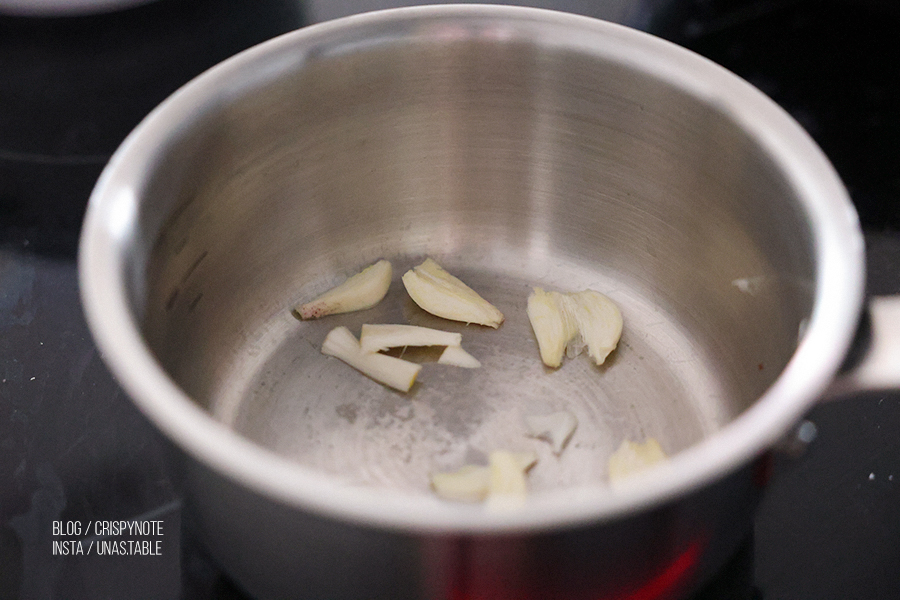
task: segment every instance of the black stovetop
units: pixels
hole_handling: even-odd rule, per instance
[[[165,442],[135,409],[104,367],[84,322],[78,297],[75,257],[79,227],[87,197],[106,160],[131,128],[157,103],[200,71],[250,45],[305,24],[303,6],[291,0],[162,0],[145,6],[107,15],[71,18],[0,18],[0,599],[243,598],[197,547],[182,517],[179,488],[166,471]],[[900,293],[900,45],[897,41],[900,7],[894,0],[685,0],[637,2],[631,23],[693,49],[746,77],[790,111],[823,147],[846,182],[861,215],[866,233],[869,293]],[[697,599],[871,600],[900,597],[900,393],[867,394],[814,408],[808,418],[819,434],[806,451],[796,456],[780,455],[753,533],[734,558]],[[148,555],[127,557],[68,554],[52,543],[68,539],[66,526],[137,518],[161,522],[162,534],[138,537],[160,543]]]

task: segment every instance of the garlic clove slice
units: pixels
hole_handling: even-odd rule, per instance
[[[545,365],[555,368],[560,366],[568,343],[577,332],[574,324],[560,303],[561,294],[554,292],[547,292],[540,288],[535,288],[528,299],[526,311],[530,321],[537,340],[542,360]]]
[[[544,440],[550,443],[555,454],[560,455],[572,436],[578,424],[577,419],[573,414],[567,411],[560,411],[551,414],[526,416],[525,420],[531,436]]]
[[[608,461],[608,469],[610,482],[615,485],[628,477],[668,458],[657,440],[651,437],[646,439],[644,443],[638,443],[625,439],[620,446],[610,457]]]
[[[481,362],[459,346],[447,346],[438,359],[438,363],[464,368],[481,368]]]
[[[329,332],[324,341],[321,350],[323,354],[333,356],[339,359],[380,383],[404,392],[409,391],[422,367],[418,364],[386,355],[377,353],[364,352],[355,336],[345,326],[340,326]]]
[[[504,319],[503,314],[495,307],[460,280],[446,271],[429,257],[421,264],[408,271],[402,276],[402,280],[410,296],[416,304],[424,310],[439,317],[466,323],[474,323],[497,328]]]
[[[591,290],[586,290],[569,295],[577,328],[583,341],[587,347],[589,355],[594,359],[597,365],[603,364],[608,355],[615,349],[621,337],[623,326],[623,320],[620,310],[614,302],[602,293]]]
[[[527,313],[537,340],[542,360],[546,366],[555,368],[561,365],[563,355],[576,357],[586,346],[590,355],[598,365],[603,364],[607,356],[616,348],[623,329],[623,320],[620,310],[607,296],[592,290],[574,293],[545,292],[542,288],[535,288],[528,299]]]
[[[488,508],[492,510],[507,510],[520,506],[527,496],[526,472],[537,462],[537,455],[533,452],[514,452],[503,450],[496,450],[489,455],[489,466],[466,465],[455,471],[434,473],[431,476],[431,485],[436,494],[444,499],[471,502],[476,502],[487,499]]]
[[[525,504],[528,491],[527,487],[526,472],[538,460],[535,453],[518,453],[505,450],[495,450],[489,454],[490,484],[486,505],[488,510],[495,511],[506,511],[518,509]]]
[[[431,485],[437,495],[445,499],[468,502],[479,502],[485,499],[489,491],[491,477],[489,468],[485,466],[465,465],[456,471],[431,474]]]
[[[388,291],[392,277],[392,267],[389,261],[382,259],[311,301],[295,307],[294,312],[303,320],[316,319],[327,315],[343,313],[371,308],[381,301]]]
[[[460,346],[462,334],[412,325],[392,324],[363,324],[361,328],[360,345],[364,352],[377,352],[393,348],[411,346]]]

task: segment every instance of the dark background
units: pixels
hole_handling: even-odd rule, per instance
[[[180,491],[166,471],[164,441],[145,421],[108,374],[85,326],[78,297],[75,258],[80,221],[92,186],[111,153],[142,117],[175,89],[206,68],[251,45],[311,22],[318,11],[289,0],[163,0],[111,14],[71,17],[0,17],[0,599],[241,598],[240,594],[195,545],[181,511]],[[900,293],[900,21],[900,4],[892,0],[770,0],[635,1],[622,20],[702,53],[749,80],[788,110],[822,146],[843,178],[860,213],[866,234],[869,293]],[[778,455],[770,488],[758,516],[754,532],[732,562],[697,598],[749,598],[815,600],[900,598],[900,394],[865,394],[815,408],[808,417],[819,435],[803,453]],[[51,522],[133,519],[163,520],[162,557],[53,556]],[[544,2],[542,6],[569,9],[571,4]],[[591,3],[580,2],[581,11],[591,15]],[[596,17],[607,7],[596,1]]]

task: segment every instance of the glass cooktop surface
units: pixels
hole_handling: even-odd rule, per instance
[[[99,173],[121,140],[155,105],[196,74],[246,47],[335,13],[387,7],[401,2],[300,3],[284,0],[162,0],[119,12],[81,17],[0,17],[0,599],[244,598],[192,538],[189,518],[182,514],[181,488],[166,466],[167,444],[127,399],[104,366],[85,325],[78,296],[75,255],[84,205]],[[809,0],[649,0],[641,2],[548,2],[536,4],[621,20],[697,51],[748,79],[788,110],[818,141],[843,177],[860,213],[866,234],[869,294],[900,294],[900,44],[895,43],[900,16],[894,2]],[[803,452],[779,454],[753,531],[730,562],[696,598],[823,600],[900,598],[900,393],[864,394],[814,408],[806,430],[817,435]],[[101,543],[120,523],[136,521],[144,528],[115,534],[117,540],[131,544],[129,557],[106,545],[104,555],[81,553],[74,541]]]

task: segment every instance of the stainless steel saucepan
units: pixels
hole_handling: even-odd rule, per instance
[[[111,369],[147,417],[174,443],[190,509],[211,553],[240,585],[258,598],[601,599],[675,598],[690,592],[727,558],[748,530],[763,483],[764,457],[819,398],[857,388],[898,386],[896,299],[864,300],[864,250],[857,218],[844,188],[824,155],[792,119],[752,86],[703,58],[646,34],[589,18],[533,9],[461,5],[402,9],[355,16],[302,29],[242,53],[188,83],[145,119],[111,159],[90,200],[78,263],[88,321]],[[484,364],[476,371],[426,363],[411,393],[394,392],[319,351],[326,332],[340,324],[358,333],[362,323],[411,323],[462,332],[464,347]],[[562,291],[597,289],[619,303],[626,323],[619,347],[602,368],[579,356],[553,371],[542,366],[524,306],[533,286]],[[537,451],[527,504],[502,512],[441,500],[429,488],[429,473],[479,461],[495,448]],[[498,330],[440,320],[419,309],[408,297],[398,277],[430,256],[505,312],[506,320]],[[394,263],[394,281],[386,298],[372,310],[299,323],[290,309],[383,257]],[[612,488],[606,461],[622,440],[657,439],[671,459]],[[568,409],[580,422],[568,448],[557,458],[548,445],[525,435],[524,415]],[[871,351],[840,375],[862,314],[871,314]]]

